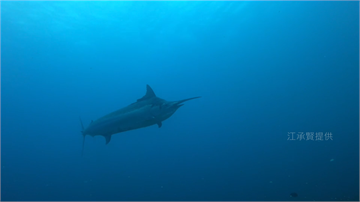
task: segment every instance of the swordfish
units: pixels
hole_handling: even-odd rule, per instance
[[[123,132],[136,129],[147,127],[153,125],[158,125],[159,129],[162,125],[162,122],[172,116],[177,110],[179,108],[184,105],[183,103],[190,100],[199,98],[201,97],[194,97],[181,100],[177,101],[167,101],[156,96],[154,92],[148,84],[147,87],[146,94],[135,102],[125,107],[104,116],[96,120],[91,122],[87,128],[84,128],[82,121],[80,120],[82,128],[83,142],[82,153],[83,153],[85,138],[86,135],[95,136],[104,136],[107,144],[110,142],[112,135]]]

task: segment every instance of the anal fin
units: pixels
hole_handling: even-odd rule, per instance
[[[162,122],[158,122],[157,124],[160,129],[162,125]]]

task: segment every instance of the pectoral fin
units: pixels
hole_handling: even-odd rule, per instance
[[[108,135],[104,136],[106,140],[106,144],[108,144],[109,143],[111,139],[111,135]]]
[[[162,122],[157,120],[155,116],[151,115],[150,118],[152,120],[158,122],[156,123],[160,129],[162,126]]]

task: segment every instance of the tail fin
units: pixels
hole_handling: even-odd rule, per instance
[[[82,132],[83,137],[82,150],[81,156],[83,156],[84,149],[85,139],[84,128],[83,123],[81,119],[81,117],[79,117],[82,129],[81,134]]]

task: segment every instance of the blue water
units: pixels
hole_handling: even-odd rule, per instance
[[[10,201],[41,200],[246,200],[286,200],[290,201],[323,200],[359,200],[359,2],[1,2],[1,199]],[[86,137],[84,156],[81,157],[82,136],[79,115],[87,126],[91,121],[134,102],[145,95],[146,84],[150,85],[158,97],[168,100],[179,100],[199,95],[203,98],[187,102],[159,128],[155,125],[145,128],[114,135],[107,146],[103,136]],[[290,193],[297,193],[299,197],[290,197]]]

